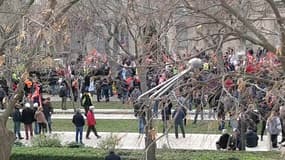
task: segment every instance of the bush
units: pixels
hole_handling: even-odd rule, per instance
[[[49,148],[43,147],[39,148],[31,147],[14,147],[12,151],[12,156],[11,154],[10,160],[102,160],[105,158],[106,154],[104,150],[97,149],[91,148],[68,148],[64,147],[60,148]],[[128,158],[128,155],[132,152],[126,151],[121,151],[117,153],[120,155],[124,155],[121,157],[125,160],[137,160],[139,159],[133,158]]]
[[[101,149],[106,150],[104,151],[113,150],[118,146],[121,139],[121,137],[116,136],[118,135],[113,135],[111,132],[111,135],[108,137],[102,140],[98,143],[98,147]]]
[[[14,147],[12,151],[12,155],[10,160],[103,160],[107,154],[104,150],[84,147],[85,148],[68,148],[64,147],[60,148],[49,148],[41,147],[43,148],[27,147]],[[168,149],[167,151],[161,150],[157,150],[157,160],[280,160],[280,152],[273,152],[275,151],[267,152],[241,152],[237,151],[233,152],[225,151],[226,152],[218,151],[192,151],[174,150]],[[117,154],[121,156],[122,159],[127,160],[138,160],[142,158],[143,151],[131,150],[117,150]]]
[[[62,147],[61,142],[58,135],[56,134],[52,134],[54,135],[39,135],[35,136],[33,140],[32,141],[32,146],[35,147]]]

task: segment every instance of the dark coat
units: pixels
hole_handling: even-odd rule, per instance
[[[84,118],[81,113],[76,113],[73,117],[72,121],[73,123],[76,127],[83,127],[85,124]]]
[[[256,133],[251,130],[250,129],[247,133],[246,131],[246,146],[249,147],[256,147],[258,144],[258,139],[259,139]]]
[[[51,114],[52,112],[53,114],[53,109],[50,102],[46,102],[48,103],[44,103],[43,106],[43,112],[45,116],[45,117],[47,120],[49,116],[50,118]]]
[[[13,119],[13,121],[17,122],[21,122],[22,116],[21,118],[21,114],[19,108],[15,108],[15,110],[12,115]]]
[[[216,143],[218,144],[220,148],[224,149],[228,149],[227,148],[230,143],[230,135],[227,133],[223,133],[225,134],[222,134],[218,142]]]
[[[23,108],[22,115],[22,122],[25,124],[32,124],[34,120],[34,113],[35,113],[33,109],[29,108],[25,108],[24,110]]]
[[[120,156],[119,156],[114,153],[110,153],[109,155],[105,157],[105,160],[121,160]]]
[[[169,120],[171,115],[172,103],[170,102],[171,103],[167,104],[167,106],[161,110],[162,120],[164,121]],[[166,105],[164,102],[163,106]]]
[[[172,118],[174,118],[174,122],[177,123],[183,122],[184,117],[185,119],[186,113],[187,112],[185,112],[183,107],[180,107],[176,109],[173,113]]]
[[[92,104],[90,96],[88,94],[84,94],[82,97],[81,101],[81,105],[84,107],[88,107],[92,106]]]

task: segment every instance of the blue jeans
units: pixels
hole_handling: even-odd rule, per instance
[[[146,121],[144,117],[139,117],[138,121],[139,123],[139,133],[142,134],[144,133],[144,128]]]
[[[179,120],[181,121],[175,121],[175,125],[174,123],[175,127],[175,137],[178,138],[178,125],[180,127],[182,134],[183,138],[185,138],[185,132],[184,127],[183,120]]]
[[[153,110],[153,114],[156,119],[158,116],[158,112],[159,102],[157,99],[154,103]]]
[[[49,117],[51,116],[47,117],[47,121],[48,125],[47,127],[49,131],[50,134],[52,131],[51,125],[52,121],[51,122],[51,117]]]
[[[34,127],[35,125],[34,129],[34,133],[35,135],[39,134],[39,124],[36,122],[34,122]]]
[[[128,92],[127,91],[123,91],[121,96],[121,100],[124,105],[125,101],[126,103],[128,99]]]
[[[19,121],[14,121],[14,133],[17,137],[18,135],[18,138],[21,138],[20,130],[21,122]]]
[[[83,125],[82,127],[76,127],[76,143],[78,143],[78,137],[79,135],[80,143],[82,143],[83,127]]]

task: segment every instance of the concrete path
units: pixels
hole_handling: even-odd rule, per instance
[[[219,139],[220,135],[214,134],[186,134],[186,138],[182,138],[181,133],[179,139],[175,138],[174,134],[169,134],[168,137],[164,136],[157,141],[157,147],[160,148],[184,149],[189,150],[216,150],[215,142]],[[98,144],[104,140],[112,135],[120,139],[119,144],[116,148],[125,149],[144,149],[144,135],[140,137],[138,133],[119,133],[101,132],[97,133],[103,138],[97,139],[92,133],[90,136],[90,140],[85,139],[85,131],[83,137],[83,142],[86,146],[93,147],[98,147]],[[75,141],[75,132],[55,132],[52,134],[58,134],[63,144],[67,144]],[[246,148],[247,151],[270,151],[268,140],[266,135],[263,141],[259,141],[258,147],[252,148]],[[20,141],[27,145],[31,145],[31,140],[22,140]],[[158,134],[157,137],[161,136],[161,134]],[[24,133],[21,134],[24,136]]]
[[[95,112],[95,118],[98,119],[122,119],[129,120],[138,119],[132,114],[96,114]],[[73,118],[73,114],[53,114],[52,117],[52,119],[71,119]],[[187,118],[188,119],[194,120],[194,116],[190,115],[188,115]],[[204,120],[216,120],[213,118],[209,118],[206,116],[205,115]],[[161,116],[159,114],[158,118],[154,118],[154,119],[158,119],[161,120]],[[198,116],[198,120],[201,120],[200,116]]]

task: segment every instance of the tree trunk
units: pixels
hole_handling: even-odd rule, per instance
[[[241,150],[244,150],[242,151],[246,150],[246,139],[245,135],[246,127],[244,116],[244,113],[242,113],[241,120]]]
[[[152,107],[150,106],[146,106],[148,107],[147,110],[147,123],[145,128],[147,129],[145,130],[146,136],[145,141],[146,157],[145,155],[146,160],[156,160],[156,143],[152,137],[152,132],[151,132],[153,128],[152,119]]]
[[[12,132],[6,128],[4,121],[2,117],[0,117],[0,159],[3,160],[9,160],[10,158],[11,151],[15,138],[14,134],[12,133],[14,132]]]

